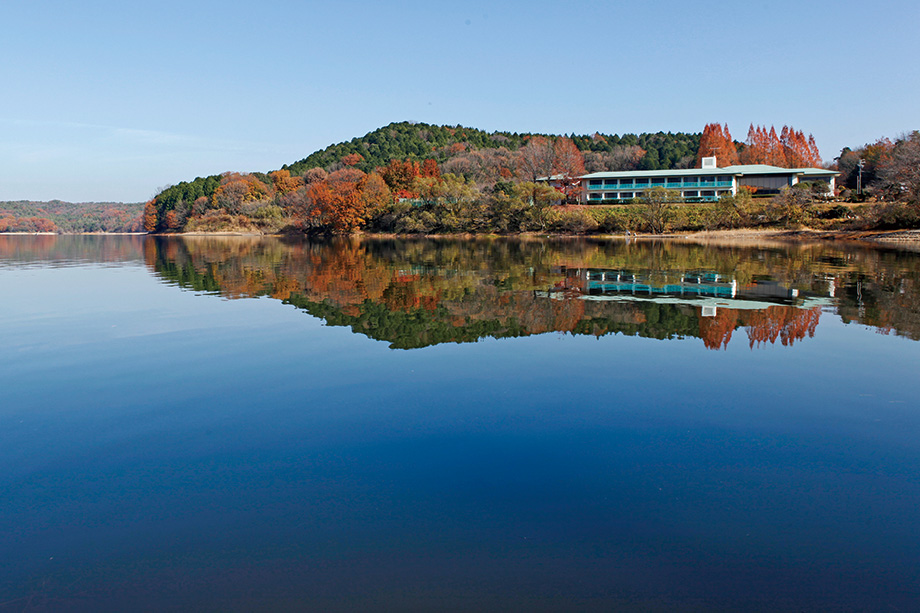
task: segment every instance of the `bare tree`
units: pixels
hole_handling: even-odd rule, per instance
[[[587,172],[607,172],[635,170],[646,151],[640,147],[635,146],[620,146],[614,147],[610,152],[589,152],[585,154],[585,168]]]
[[[660,234],[664,232],[673,215],[673,205],[681,201],[680,192],[660,187],[654,187],[647,191],[643,201],[643,206],[640,213],[649,231],[654,234]]]
[[[554,157],[553,145],[547,138],[539,136],[533,136],[528,141],[519,151],[519,172],[522,177],[532,182],[540,178],[547,177],[552,173]]]
[[[910,204],[920,205],[920,131],[915,131],[898,139],[887,160],[883,163],[879,172],[878,186],[892,199],[902,200]]]
[[[319,182],[326,180],[328,173],[324,169],[317,167],[308,170],[304,173],[303,178],[305,183],[308,184]]]

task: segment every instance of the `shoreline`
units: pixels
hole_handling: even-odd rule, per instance
[[[783,229],[742,228],[738,229],[710,230],[656,234],[641,233],[591,234],[563,234],[527,232],[512,234],[406,234],[361,232],[342,236],[349,237],[393,239],[404,238],[469,239],[473,238],[576,239],[605,239],[654,241],[659,240],[676,240],[711,243],[729,242],[733,243],[775,241],[785,243],[795,243],[821,241],[892,245],[920,244],[920,229],[896,230],[847,230]],[[0,236],[143,236],[220,237],[273,237],[278,238],[292,236],[287,234],[233,231],[221,232],[199,232],[154,234],[143,232],[84,232],[66,233],[44,232],[0,232]]]
[[[736,244],[772,242],[785,245],[824,242],[880,247],[881,246],[920,249],[920,230],[891,230],[887,231],[871,230],[819,230],[805,228],[794,230],[745,229],[705,231],[683,234],[673,234],[668,236],[675,239],[708,244]]]
[[[832,230],[817,230],[806,228],[793,230],[785,229],[742,229],[711,230],[657,234],[640,233],[590,234],[521,233],[508,235],[488,234],[417,234],[361,233],[354,235],[364,238],[384,238],[388,239],[401,238],[512,238],[535,239],[549,238],[556,239],[618,240],[635,241],[682,241],[721,244],[761,243],[768,241],[786,244],[821,242],[861,243],[871,245],[916,245],[920,248],[920,229],[880,231]]]

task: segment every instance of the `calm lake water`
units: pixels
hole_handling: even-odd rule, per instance
[[[673,243],[383,240],[297,243],[250,238],[0,237],[0,610],[109,611],[148,610],[367,610],[920,611],[920,255],[903,251],[819,245],[712,248]]]

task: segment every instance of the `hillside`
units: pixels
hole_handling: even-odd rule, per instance
[[[145,207],[144,224],[149,231],[197,231],[236,230],[275,232],[287,227],[310,231],[320,228],[340,232],[362,228],[376,231],[421,232],[436,228],[422,210],[402,211],[400,203],[408,198],[418,202],[455,202],[469,219],[442,223],[444,231],[520,231],[526,227],[545,228],[546,219],[521,219],[529,201],[559,199],[556,192],[538,194],[535,178],[559,172],[572,176],[586,172],[691,167],[699,147],[700,134],[670,133],[610,135],[599,134],[567,136],[485,131],[461,126],[441,126],[399,121],[347,142],[334,144],[272,172],[226,173],[184,181],[162,191]],[[483,198],[493,195],[501,201],[486,202]]]

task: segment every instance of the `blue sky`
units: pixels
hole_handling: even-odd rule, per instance
[[[700,131],[708,121],[727,122],[735,138],[743,141],[749,124],[789,124],[814,135],[826,161],[842,149],[920,128],[920,4],[915,1],[695,2],[665,0],[637,2],[337,2],[153,1],[148,2],[5,0],[0,5],[0,92],[0,200],[142,201],[166,185],[224,171],[270,171],[328,145],[359,136],[393,121],[412,120],[493,130],[557,133]]]

